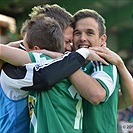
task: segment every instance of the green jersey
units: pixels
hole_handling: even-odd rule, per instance
[[[31,124],[30,128],[31,133],[35,132],[36,133],[64,133],[62,132],[69,133],[88,132],[92,133],[99,132],[114,131],[115,133],[116,129],[117,108],[118,90],[118,77],[116,68],[112,65],[106,66],[103,65],[98,63],[94,63],[90,62],[83,70],[84,71],[89,75],[90,75],[98,81],[105,89],[107,94],[106,99],[98,105],[93,105],[89,102],[84,99],[83,100],[83,110],[82,107],[82,99],[76,90],[71,84],[67,78],[55,84],[53,88],[51,90],[38,92],[33,92],[29,97],[29,102],[31,114]],[[45,57],[48,62],[51,59],[45,56]],[[114,125],[114,127],[110,129],[110,125]],[[107,126],[105,128],[106,130],[103,130],[103,126]],[[30,56],[35,58],[31,58],[33,59],[37,58],[35,57],[37,56]],[[83,123],[82,122],[82,117],[84,118]],[[109,117],[110,116],[113,118],[109,119]],[[82,129],[82,124],[83,126],[83,132]],[[109,111],[106,110],[109,109]],[[35,59],[38,60],[40,59]],[[106,113],[104,112],[107,111]]]
[[[30,132],[33,133],[33,132],[38,133],[81,133],[82,131],[82,119],[83,115],[82,104],[82,100],[78,93],[75,89],[71,84],[67,78],[57,83],[53,86],[51,90],[38,92],[39,91],[35,91],[30,94],[29,99],[30,112],[31,116]],[[40,60],[38,59],[34,59],[42,56],[36,56],[31,53],[30,55],[31,59],[36,60]],[[45,56],[45,59],[47,60],[51,59],[49,57]]]
[[[83,99],[83,115],[84,113],[83,120],[83,132],[86,133],[117,133],[117,113],[118,99],[119,81],[119,76],[116,67],[112,65],[106,66],[99,64],[97,64],[93,63],[93,67],[92,64],[88,64],[85,69],[85,72],[93,77],[105,88],[106,92],[106,99],[104,99],[104,101],[97,105],[94,105],[87,101],[88,100]]]

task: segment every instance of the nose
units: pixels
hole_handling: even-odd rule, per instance
[[[82,42],[86,41],[86,34],[84,33],[82,33],[80,37],[80,39]]]
[[[65,51],[72,51],[72,47],[70,43],[64,43],[64,47]]]

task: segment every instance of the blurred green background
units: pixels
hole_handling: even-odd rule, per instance
[[[6,15],[15,18],[16,22],[16,30],[15,34],[10,34],[11,41],[15,40],[20,39],[20,29],[22,25],[22,24],[28,17],[28,15],[31,11],[32,7],[36,5],[49,4],[57,4],[64,8],[68,11],[73,14],[74,13],[79,9],[88,8],[96,10],[99,13],[104,17],[106,21],[107,33],[108,38],[107,39],[107,43],[108,47],[119,54],[127,64],[131,64],[132,66],[133,62],[132,60],[133,56],[132,53],[133,53],[132,49],[133,33],[133,21],[132,17],[133,9],[133,0],[1,0],[0,3],[0,14]],[[129,70],[132,71],[133,71],[133,70]]]

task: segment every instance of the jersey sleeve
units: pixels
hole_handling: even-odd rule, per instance
[[[39,65],[37,63],[33,69],[33,85],[27,87],[23,87],[20,89],[28,91],[31,90],[44,90],[51,89],[55,84],[56,83],[65,78],[69,76],[77,70],[83,65],[84,65],[85,61],[85,60],[82,55],[81,55],[77,52],[73,52],[71,53],[67,53],[62,57],[57,59],[49,60],[44,64],[42,60]]]
[[[117,85],[118,87],[119,83],[119,74],[118,74],[116,66],[115,66],[111,64],[107,66],[102,64],[103,63],[98,62],[94,61],[96,62],[92,62],[94,69],[92,74],[90,75],[97,80],[103,87],[106,91],[106,98],[102,101],[107,101],[110,96],[111,96],[114,91]]]

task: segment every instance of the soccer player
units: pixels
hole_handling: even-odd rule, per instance
[[[70,76],[70,80],[74,86],[83,97],[83,132],[91,132],[95,133],[100,132],[113,132],[113,133],[117,132],[117,109],[118,103],[119,81],[119,75],[115,66],[111,64],[107,66],[103,65],[98,62],[90,62],[83,68],[84,72],[80,70],[79,70]],[[75,21],[74,26],[74,48],[77,49],[83,47],[89,48],[90,47],[101,46],[99,47],[105,46],[106,36],[106,31],[105,22],[101,15],[99,15],[96,11],[87,9],[82,9],[84,10],[80,10],[74,14]],[[129,79],[130,83],[131,85],[131,79],[130,81]]]

